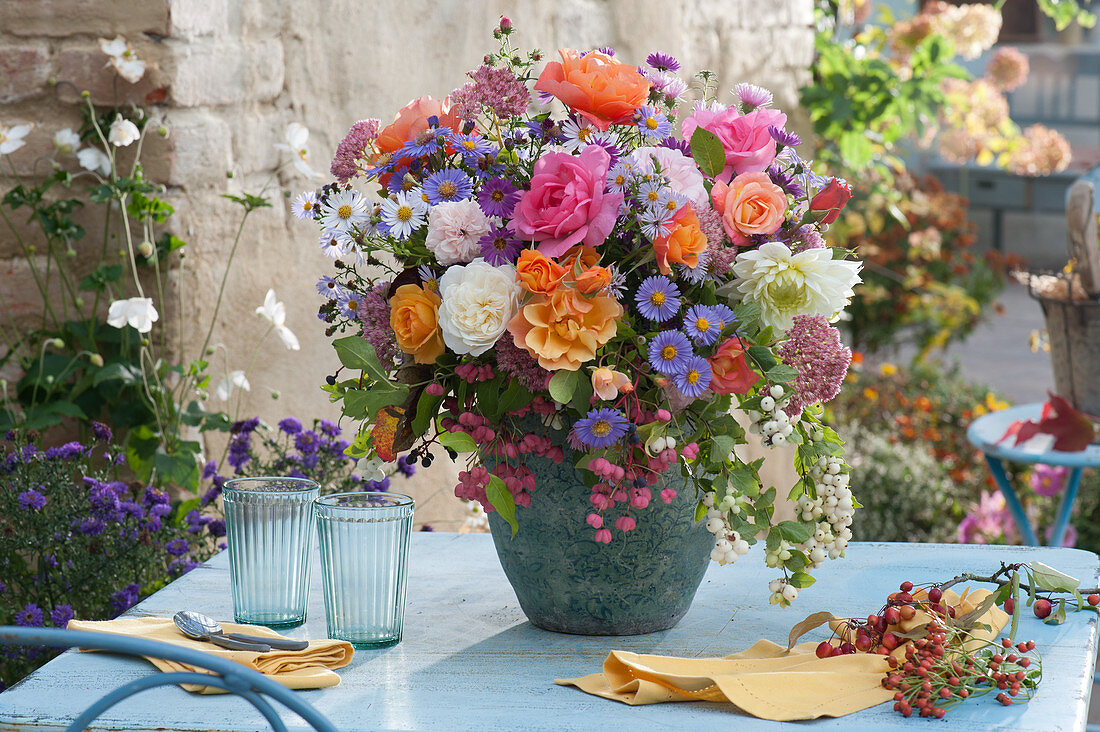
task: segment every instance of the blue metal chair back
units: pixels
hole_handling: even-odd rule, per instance
[[[87,709],[70,724],[65,732],[82,732],[97,718],[116,704],[132,695],[153,687],[189,683],[215,687],[244,698],[258,710],[277,732],[286,732],[286,728],[275,709],[265,697],[270,697],[301,717],[319,732],[337,732],[337,728],[315,709],[290,690],[251,668],[230,660],[163,642],[94,632],[2,626],[0,630],[0,644],[62,648],[78,647],[145,657],[155,657],[210,670],[214,675],[197,672],[159,672],[134,680],[108,693]]]

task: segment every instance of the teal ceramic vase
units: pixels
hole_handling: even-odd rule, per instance
[[[626,533],[613,529],[614,540],[607,545],[594,542],[594,530],[584,519],[593,510],[580,472],[573,467],[579,457],[566,447],[565,458],[559,465],[546,458],[527,456],[523,462],[536,477],[537,488],[531,495],[531,507],[516,506],[518,531],[513,539],[510,526],[495,511],[489,514],[490,527],[501,565],[517,596],[522,610],[534,625],[556,632],[589,635],[635,635],[669,629],[688,611],[708,564],[714,540],[703,524],[694,522],[695,494],[676,469],[670,469],[660,483],[650,486],[654,498],[646,509],[630,511],[637,523],[635,530]],[[661,489],[673,486],[679,493],[669,506],[659,498]],[[483,464],[491,468],[493,459],[486,459]]]

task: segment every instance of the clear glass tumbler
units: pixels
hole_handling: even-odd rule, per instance
[[[305,621],[315,527],[313,518],[314,502],[319,495],[319,485],[310,480],[286,477],[256,477],[228,480],[223,490],[234,614],[236,622],[262,625],[275,628],[297,626]]]
[[[402,639],[408,569],[408,557],[414,502],[409,496],[382,492],[336,493],[315,501],[319,531],[325,609],[329,637],[349,641],[355,648],[378,648],[393,645]]]

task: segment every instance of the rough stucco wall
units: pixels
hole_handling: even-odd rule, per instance
[[[178,233],[192,244],[177,281],[184,298],[184,354],[192,354],[202,341],[240,212],[222,193],[255,192],[267,183],[275,205],[252,214],[230,275],[214,341],[225,347],[213,361],[220,368],[243,368],[255,357],[249,376],[253,389],[242,410],[272,422],[290,413],[306,419],[338,415],[317,387],[338,363],[315,316],[317,275],[329,272],[330,262],[317,252],[315,228],[292,219],[283,191],[296,193],[308,184],[290,167],[274,175],[280,157],[271,144],[281,139],[289,121],[304,122],[311,130],[312,165],[321,172],[349,124],[366,116],[387,120],[411,98],[427,93],[439,98],[449,93],[494,45],[490,32],[501,13],[513,19],[518,46],[541,48],[547,58],[559,47],[614,46],[622,59],[640,64],[651,50],[664,50],[680,58],[689,74],[705,67],[719,73],[722,91],[743,80],[772,88],[779,107],[793,111],[812,56],[811,0],[537,0],[467,2],[430,0],[334,0],[321,4],[299,0],[0,0],[0,70],[16,70],[0,80],[3,121],[38,121],[37,139],[16,162],[25,166],[48,146],[53,130],[76,122],[75,102],[80,89],[92,89],[94,98],[109,99],[113,85],[95,40],[122,32],[155,67],[136,87],[121,90],[136,102],[164,98],[158,107],[172,133],[151,150],[149,173],[169,185],[176,207]],[[458,468],[440,459],[403,487],[418,497],[418,520],[453,530],[461,523],[461,506],[450,494]],[[252,355],[263,324],[253,313],[270,286],[287,305],[287,324],[301,340],[301,351],[289,352],[272,336]],[[29,302],[17,262],[0,263],[0,290],[10,303]],[[15,253],[0,233],[0,258]]]

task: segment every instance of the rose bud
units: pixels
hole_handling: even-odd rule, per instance
[[[813,198],[810,203],[810,211],[825,212],[820,222],[826,225],[833,223],[838,217],[840,212],[851,198],[852,194],[850,186],[842,180],[837,178],[832,178],[825,187],[820,190]]]

